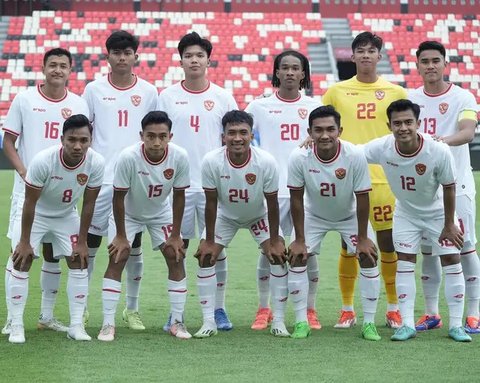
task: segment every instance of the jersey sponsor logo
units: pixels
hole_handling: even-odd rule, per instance
[[[188,103],[188,101],[176,101],[175,104],[178,105],[187,105]]]
[[[65,119],[69,118],[72,114],[72,110],[68,108],[62,108],[61,111],[62,117]]]
[[[283,112],[280,110],[269,110],[269,113],[272,114],[280,114]]]
[[[464,294],[457,294],[453,296],[455,297],[454,298],[458,299],[462,299],[464,296]]]
[[[375,96],[378,100],[382,100],[385,96],[385,92],[382,90],[376,90],[375,92]]]
[[[298,110],[298,114],[300,118],[304,119],[306,118],[308,114],[308,110],[304,108],[299,108]]]
[[[221,174],[220,179],[230,179],[230,176],[228,175],[222,175]]]
[[[320,173],[320,170],[314,169],[309,169],[309,172],[312,173]]]
[[[163,171],[164,177],[168,180],[169,180],[173,177],[174,173],[174,169],[170,168],[167,169]]]
[[[439,110],[442,115],[446,113],[449,107],[449,104],[447,103],[443,103],[439,104]]]
[[[415,169],[418,175],[423,175],[425,173],[426,169],[426,165],[421,163],[415,165]]]
[[[356,92],[347,92],[346,95],[349,96],[356,96],[360,93]]]
[[[398,167],[399,165],[395,163],[393,163],[389,161],[385,162],[389,165],[393,166],[394,167]]]
[[[211,111],[214,107],[215,106],[215,102],[211,100],[205,100],[204,102],[204,106],[207,111]]]
[[[50,179],[59,180],[63,180],[63,177],[54,175],[50,177]]]
[[[405,299],[407,296],[407,294],[400,294],[398,297],[398,299]]]
[[[81,186],[85,185],[88,179],[88,175],[83,173],[81,173],[77,175],[77,181]]]
[[[103,100],[106,101],[116,101],[116,97],[103,97]]]
[[[294,290],[289,293],[292,295],[298,295],[300,292],[300,290]]]
[[[42,108],[40,108],[34,107],[33,110],[35,112],[46,112],[46,109]]]
[[[132,95],[131,97],[131,101],[134,106],[136,107],[140,105],[141,101],[141,96],[137,95]]]
[[[249,185],[253,185],[255,183],[256,179],[256,175],[252,173],[247,173],[245,176],[245,178],[246,180]]]
[[[146,176],[148,176],[151,174],[148,172],[146,172],[142,170],[140,170],[136,173],[138,174]]]
[[[346,175],[346,169],[342,168],[339,168],[335,170],[335,174],[338,179],[343,179]]]

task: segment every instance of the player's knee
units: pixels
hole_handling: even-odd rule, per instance
[[[359,263],[361,268],[372,268],[376,266],[377,265],[377,261],[374,258],[370,257],[363,253],[360,253],[359,256]]]
[[[142,234],[141,232],[136,234],[133,242],[131,247],[133,248],[137,248],[141,247]]]
[[[189,243],[189,239],[183,239],[184,247],[186,249],[188,249]]]
[[[80,269],[81,267],[81,261],[79,256],[73,257],[69,256],[71,257],[65,257],[67,265],[69,269]],[[88,265],[88,261],[84,266],[85,269]]]
[[[207,268],[212,266],[211,261],[211,255],[206,255],[202,261],[199,257],[199,267],[202,268]]]
[[[443,266],[447,266],[452,265],[459,263],[460,263],[460,254],[450,254],[446,255],[442,255],[440,258],[442,267]]]
[[[58,259],[54,258],[53,252],[53,248],[51,243],[45,243],[42,245],[42,249],[43,257],[46,262],[53,263],[58,263],[59,261]]]
[[[389,229],[387,230],[377,231],[377,240],[379,248],[382,252],[391,252],[395,251],[393,243],[392,235],[392,231],[393,230]]]
[[[307,266],[307,259],[303,260],[303,258],[299,257],[297,257],[293,263],[291,261],[290,264],[293,267],[303,267]]]
[[[33,260],[30,256],[25,262],[22,268],[21,265],[21,264],[14,265],[13,268],[17,271],[25,272],[29,272],[30,269],[32,264]]]
[[[88,233],[87,236],[87,246],[90,248],[96,248],[100,247],[102,241],[102,237],[94,234]]]

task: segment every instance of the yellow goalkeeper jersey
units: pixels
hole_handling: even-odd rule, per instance
[[[386,112],[388,106],[395,100],[407,98],[407,93],[405,89],[389,82],[380,77],[373,83],[364,83],[357,80],[356,75],[350,79],[337,83],[329,88],[321,100],[324,105],[333,105],[341,116],[341,124],[343,128],[341,138],[355,144],[364,144],[376,138],[381,137],[390,133],[387,124],[388,120]],[[382,168],[377,165],[370,165],[369,167],[372,183],[388,183]]]

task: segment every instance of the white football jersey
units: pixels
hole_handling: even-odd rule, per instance
[[[172,189],[185,189],[189,187],[190,180],[187,154],[185,150],[176,145],[169,143],[162,159],[158,162],[153,162],[148,159],[145,153],[143,142],[139,142],[122,150],[118,158],[115,170],[114,185],[114,190],[128,191],[125,200],[125,214],[141,222],[160,216],[165,209],[170,209],[168,198]]]
[[[371,189],[371,185],[367,161],[362,150],[351,143],[339,140],[337,153],[332,159],[325,161],[318,157],[315,148],[311,149],[297,148],[292,152],[288,162],[288,187],[293,190],[305,188],[305,210],[311,214],[324,220],[335,222],[342,221],[350,218],[356,214],[356,199],[354,194],[368,193]]]
[[[141,121],[147,113],[156,109],[157,89],[151,84],[136,76],[133,84],[126,88],[119,88],[112,84],[109,74],[89,83],[85,88],[83,96],[87,102],[90,112],[89,118],[93,125],[92,148],[105,157],[106,161],[104,184],[112,184],[115,164],[119,153],[125,148],[140,140]]]
[[[72,115],[79,114],[89,115],[87,104],[81,97],[67,90],[63,98],[56,100],[48,98],[42,91],[40,84],[16,95],[9,109],[4,125],[3,130],[18,137],[17,142],[18,154],[25,167],[29,166],[34,156],[46,148],[60,144],[64,121]],[[20,176],[15,172],[14,192],[23,192],[24,188],[24,183]]]
[[[414,154],[406,155],[399,152],[393,134],[380,138],[363,145],[368,162],[381,165],[387,177],[388,182],[396,198],[395,212],[402,212],[412,217],[418,217],[424,219],[434,218],[444,214],[443,205],[443,191],[440,185],[448,186],[455,183],[455,167],[453,158],[448,146],[443,143],[435,141],[428,135],[419,134],[420,142],[420,147]]]
[[[409,93],[410,100],[420,105],[421,131],[429,135],[444,136],[449,136],[458,132],[458,121],[460,116],[463,111],[469,110],[477,112],[478,107],[474,96],[470,92],[459,87],[451,83],[447,90],[441,94],[435,95],[430,95],[421,87]],[[475,184],[471,166],[469,147],[468,143],[460,146],[449,146],[455,160],[457,180],[456,194],[474,196],[475,194]]]
[[[64,217],[69,215],[76,207],[79,200],[83,195],[85,188],[95,189],[101,187],[103,180],[105,162],[102,156],[89,148],[86,154],[77,166],[71,167],[66,164],[63,159],[63,147],[55,146],[46,149],[37,154],[33,159],[27,171],[26,180],[26,184],[31,187],[42,190],[41,195],[37,203],[36,208],[35,215],[47,217]]]
[[[298,98],[294,100],[286,100],[281,98],[277,92],[268,97],[256,99],[249,104],[245,110],[253,116],[254,124],[253,128],[258,146],[273,155],[278,164],[279,176],[279,197],[289,197],[289,192],[287,186],[288,158],[292,151],[305,141],[308,135],[308,120],[310,112],[323,104],[310,97],[300,94]]]
[[[231,93],[210,81],[208,88],[200,92],[193,92],[184,87],[183,80],[163,90],[158,97],[157,109],[166,112],[172,121],[172,142],[187,150],[190,164],[191,184],[189,191],[194,192],[202,191],[201,168],[201,162],[206,153],[214,149],[222,146],[222,136],[223,130],[221,120],[228,111],[238,109],[237,105]]]
[[[235,165],[230,161],[226,147],[214,149],[205,155],[202,165],[202,183],[205,190],[216,190],[218,194],[218,215],[235,221],[241,225],[263,216],[266,212],[264,201],[264,194],[274,194],[278,192],[278,173],[274,159],[267,151],[251,146],[247,161],[242,165]]]

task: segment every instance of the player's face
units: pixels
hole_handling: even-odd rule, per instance
[[[417,121],[413,112],[410,108],[409,110],[397,112],[392,113],[390,121],[388,125],[394,136],[396,141],[400,144],[407,145],[412,143],[417,140],[417,131],[420,125],[420,120]]]
[[[133,48],[126,48],[124,49],[112,49],[108,52],[107,59],[113,73],[121,75],[122,74],[130,74],[135,63],[138,57],[138,55],[134,52]]]
[[[329,116],[327,117],[315,118],[312,122],[311,128],[308,128],[308,132],[312,138],[315,144],[319,151],[324,151],[328,152],[336,150],[339,137],[343,128],[338,127],[333,116]]]
[[[424,83],[432,83],[436,82],[443,81],[443,76],[446,69],[447,64],[444,58],[439,51],[435,50],[426,50],[421,52],[416,63],[418,71],[423,80]]]
[[[367,73],[376,71],[377,64],[380,60],[382,56],[381,55],[377,48],[370,43],[363,46],[356,47],[351,57],[352,62],[356,63],[357,72]]]
[[[186,78],[191,79],[201,78],[205,76],[207,67],[210,63],[207,53],[203,48],[198,45],[193,45],[185,48],[183,55],[180,61],[180,64],[184,71]]]
[[[65,86],[71,72],[71,68],[69,60],[67,56],[63,55],[59,56],[53,55],[48,58],[46,64],[43,66],[42,71],[45,76],[45,82],[50,85]]]
[[[305,75],[300,59],[294,56],[289,55],[282,58],[279,64],[279,69],[277,69],[276,74],[280,82],[280,88],[291,89],[300,89],[300,82],[304,79]]]
[[[237,155],[247,154],[250,147],[250,144],[253,138],[251,127],[246,123],[230,124],[230,123],[226,125],[225,130],[223,136],[223,141],[230,153]]]
[[[145,152],[149,158],[154,160],[158,159],[164,155],[165,151],[170,140],[173,135],[170,133],[167,125],[163,123],[154,123],[146,126],[144,130],[140,134],[141,138],[144,143]]]
[[[83,157],[86,153],[91,144],[91,134],[87,126],[83,127],[69,130],[61,137],[61,141],[63,146],[63,151],[64,159],[67,164],[77,164]]]

